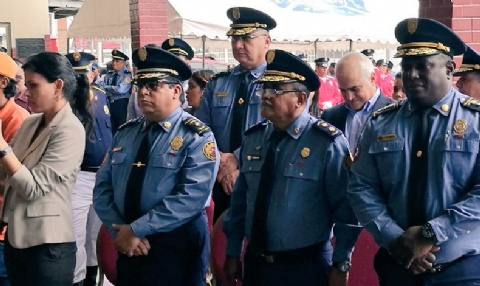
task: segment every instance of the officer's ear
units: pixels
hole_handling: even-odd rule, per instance
[[[447,70],[447,77],[450,79],[453,75],[454,72],[456,68],[456,63],[452,60],[448,60],[446,64]]]
[[[308,96],[305,92],[297,92],[297,106],[299,107],[303,106],[307,104]]]

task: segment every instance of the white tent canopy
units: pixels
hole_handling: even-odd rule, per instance
[[[347,50],[351,47],[349,41],[353,43],[353,49],[371,47],[379,49],[384,48],[394,48],[397,44],[394,35],[394,28],[397,23],[406,17],[418,17],[418,0],[302,0],[298,1],[290,0],[242,0],[241,2],[232,0],[204,0],[200,2],[192,0],[168,0],[167,8],[168,28],[169,34],[198,42],[200,37],[204,35],[212,41],[207,41],[207,46],[228,47],[228,41],[218,41],[226,38],[225,32],[229,29],[230,22],[226,15],[226,10],[231,7],[238,6],[252,7],[266,12],[277,21],[277,28],[271,31],[272,38],[280,45],[302,45],[315,43],[318,49]],[[130,31],[129,0],[86,0],[76,16],[68,31],[69,38],[114,39],[130,38]]]

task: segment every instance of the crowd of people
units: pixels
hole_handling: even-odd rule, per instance
[[[0,243],[0,285],[27,286],[94,286],[98,277],[97,239],[102,223],[110,233],[117,253],[115,286],[174,285],[205,285],[210,282],[210,234],[214,223],[221,220],[226,240],[223,274],[227,281],[217,281],[217,285],[273,286],[314,285],[344,286],[356,276],[349,276],[355,244],[362,229],[368,231],[379,247],[373,262],[380,286],[411,285],[479,285],[480,273],[476,268],[480,260],[480,166],[479,151],[480,129],[480,54],[464,43],[450,28],[432,19],[414,18],[399,22],[394,32],[400,45],[395,56],[401,59],[401,72],[392,75],[392,61],[374,60],[374,49],[348,53],[334,64],[327,58],[315,59],[315,70],[297,56],[286,51],[271,49],[270,31],[276,27],[276,21],[265,12],[245,7],[232,7],[226,13],[232,23],[227,31],[237,66],[215,75],[211,70],[192,71],[188,65],[195,52],[184,40],[171,38],[158,45],[154,43],[136,49],[132,55],[133,70],[127,68],[128,55],[113,49],[111,70],[102,78],[94,55],[80,51],[64,55],[42,51],[23,62],[0,52],[0,183],[3,202]],[[464,54],[461,66],[457,69],[452,57]]]

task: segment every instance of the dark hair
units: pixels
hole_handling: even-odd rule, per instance
[[[93,110],[91,110],[90,87],[88,79],[85,73],[77,73],[77,83],[78,87],[74,95],[73,102],[71,103],[72,109],[84,126],[86,133],[87,138],[89,138],[93,130],[94,120],[93,114]]]
[[[202,90],[204,89],[206,85],[211,79],[214,74],[215,73],[211,70],[198,70],[200,71],[196,71],[192,74],[191,79],[198,85],[199,85]]]
[[[402,79],[402,72],[398,72],[395,76],[396,79]]]
[[[59,53],[49,52],[42,52],[28,58],[27,62],[21,67],[25,70],[29,70],[41,75],[50,83],[52,83],[58,79],[63,80],[63,86],[62,90],[64,96],[70,104],[73,110],[82,122],[86,129],[91,127],[93,120],[86,103],[89,97],[89,84],[85,75],[77,74],[73,69],[71,64],[67,58]]]
[[[16,65],[22,66],[23,65],[23,61],[17,58],[11,58],[18,64]]]
[[[8,82],[7,86],[4,88],[3,92],[5,96],[5,98],[9,99],[9,98],[13,97],[16,93],[17,89],[16,87],[17,83],[15,80],[8,78],[7,77]],[[0,76],[0,77],[4,77],[2,76]]]

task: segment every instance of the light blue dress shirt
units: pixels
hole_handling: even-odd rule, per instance
[[[199,134],[184,122],[189,119],[198,120],[178,107],[173,113],[166,118],[158,122],[161,131],[152,147],[143,185],[141,200],[141,210],[144,215],[130,224],[136,236],[141,237],[155,233],[171,231],[187,222],[194,216],[203,211],[205,205],[215,180],[220,158],[215,143],[213,133],[209,131]],[[138,138],[142,136],[145,124],[145,117],[140,117],[127,124],[116,133],[112,145],[105,162],[97,173],[94,191],[94,206],[97,214],[115,237],[116,233],[111,227],[112,224],[125,224],[124,213],[124,202],[128,178],[136,156],[137,150],[141,142]]]
[[[480,132],[480,111],[461,105],[468,97],[452,88],[440,101],[433,106],[433,111],[429,115],[431,130],[429,135],[427,188],[425,194],[427,220],[433,226],[440,248],[435,254],[437,258],[436,263],[446,263],[465,255],[480,254],[480,161],[479,154]],[[400,108],[383,113],[369,120],[358,147],[358,157],[351,167],[351,177],[348,190],[351,204],[361,224],[372,234],[379,245],[387,249],[392,242],[408,228],[408,189],[410,162],[415,120],[413,113],[415,108],[408,100],[399,102]]]
[[[324,121],[315,119],[305,110],[286,130],[289,134],[280,143],[276,150],[275,179],[268,209],[267,234],[267,250],[272,251],[283,251],[301,248],[329,240],[331,236],[332,226],[336,223],[335,230],[336,242],[333,260],[338,262],[348,260],[360,229],[346,198],[348,175],[344,162],[349,153],[346,139],[340,131]],[[227,237],[227,255],[239,257],[241,252],[244,237],[250,238],[256,198],[261,178],[261,171],[270,142],[270,135],[274,129],[273,123],[265,121],[248,131],[241,150],[240,163],[240,171],[231,200],[231,205],[224,219],[224,231]],[[327,126],[314,126],[323,123]]]

